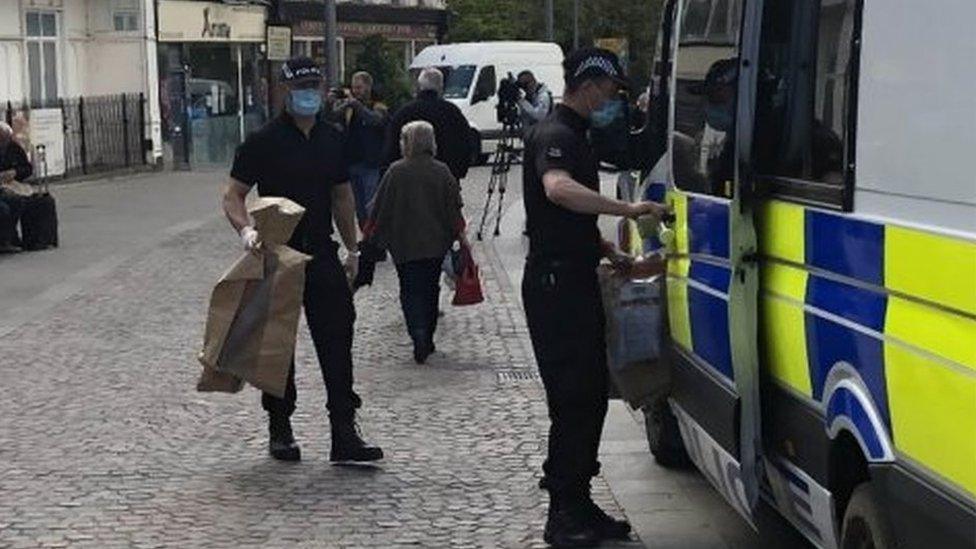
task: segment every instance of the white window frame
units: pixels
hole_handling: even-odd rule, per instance
[[[111,11],[111,23],[113,32],[126,33],[139,32],[142,27],[142,11],[140,7],[140,2],[133,0],[128,1],[122,0],[113,0]],[[126,16],[131,17],[135,25],[133,28],[121,29],[116,28],[116,16]]]
[[[62,65],[62,15],[60,11],[49,9],[27,9],[23,14],[24,43],[23,48],[25,81],[28,92],[27,96],[28,100],[33,101],[34,92],[30,69],[30,44],[38,44],[38,51],[40,56],[41,72],[40,84],[41,88],[39,95],[43,104],[50,98],[56,99],[61,97],[61,92],[63,84]],[[27,18],[30,14],[45,15],[53,15],[55,24],[55,31],[53,36],[33,35],[28,34]],[[55,60],[54,64],[55,88],[52,95],[46,88],[47,82],[44,76],[48,68],[44,57],[44,45],[49,43],[54,44]]]

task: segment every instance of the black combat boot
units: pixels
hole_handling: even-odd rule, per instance
[[[269,429],[270,433],[269,452],[272,457],[277,460],[289,462],[299,462],[301,458],[299,445],[295,442],[289,418],[285,417],[273,415],[269,417]]]
[[[330,462],[371,462],[383,459],[384,455],[381,448],[367,444],[362,438],[357,425],[354,419],[344,420],[333,420],[331,429],[332,437],[332,443],[330,455]]]
[[[414,342],[414,351],[413,351],[415,363],[419,365],[423,365],[435,350],[435,348],[432,342],[422,342],[418,343]]]
[[[592,499],[587,498],[584,504],[583,511],[590,525],[597,534],[601,540],[630,540],[631,526],[628,521],[615,519],[602,510]]]
[[[558,504],[552,501],[549,508],[548,516],[544,532],[544,541],[555,548],[573,548],[594,547],[599,545],[600,538],[589,520],[584,507],[577,505]]]

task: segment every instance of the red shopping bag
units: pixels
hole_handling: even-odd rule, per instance
[[[470,248],[463,245],[461,249],[462,267],[461,273],[457,280],[455,293],[452,304],[458,306],[474,305],[483,302],[484,298],[481,285],[479,269],[472,256]]]

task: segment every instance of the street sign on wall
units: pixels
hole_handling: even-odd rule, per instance
[[[270,61],[287,61],[291,56],[292,35],[291,28],[288,26],[271,25],[267,27],[267,59]]]

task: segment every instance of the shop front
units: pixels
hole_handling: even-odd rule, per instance
[[[364,41],[370,36],[381,36],[386,40],[389,53],[402,59],[404,70],[408,67],[417,53],[427,46],[439,42],[447,29],[447,11],[443,9],[375,4],[341,3],[337,5],[337,28],[339,39],[340,77],[345,83],[354,69],[364,48]],[[293,53],[309,56],[321,63],[325,62],[323,10],[313,2],[282,2],[281,17],[293,27]]]
[[[266,14],[263,5],[227,4],[182,0],[161,0],[158,5],[159,26],[158,47],[160,98],[166,159],[173,167],[181,168],[229,164],[232,160],[235,149],[247,134],[260,127],[268,118],[268,97],[267,64],[264,53],[266,37]]]

